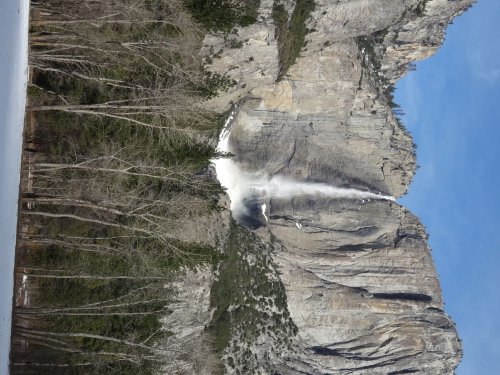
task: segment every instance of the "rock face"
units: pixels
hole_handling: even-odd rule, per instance
[[[211,264],[194,269],[186,269],[169,282],[165,286],[174,297],[169,306],[171,313],[162,319],[163,329],[170,333],[165,344],[170,350],[171,356],[165,359],[165,363],[159,371],[163,374],[216,374],[220,367],[219,358],[213,350],[209,333],[204,330],[212,319],[213,311],[210,305],[210,297],[211,288],[215,278]],[[175,235],[186,240],[207,244],[216,248],[223,246],[223,239],[228,235],[230,223],[229,202],[225,195],[218,203],[222,210],[212,212],[207,215],[197,217],[195,221],[192,221],[190,227],[184,227]]]
[[[226,35],[212,34],[205,38],[203,53],[211,71],[228,75],[238,83],[234,88],[209,102],[207,106],[222,112],[232,103],[239,102],[231,133],[232,153],[242,169],[271,175],[283,175],[301,181],[313,181],[400,197],[408,188],[416,167],[413,141],[392,111],[390,88],[413,61],[429,57],[442,43],[445,27],[451,19],[471,4],[472,0],[319,0],[307,21],[306,45],[283,79],[278,80],[281,68],[272,6],[283,4],[291,14],[296,2],[261,0],[259,22]],[[256,231],[265,240],[271,236],[281,247],[274,255],[286,293],[289,313],[298,330],[294,340],[295,350],[285,358],[274,358],[274,371],[283,374],[451,374],[460,360],[461,348],[453,323],[443,310],[440,288],[426,241],[426,233],[417,218],[398,204],[387,200],[356,200],[297,197],[277,199],[269,196],[266,200],[269,220],[267,226]],[[228,373],[242,370],[227,367]],[[232,49],[228,45],[242,45]]]
[[[270,230],[282,242],[284,250],[275,256],[283,271],[281,276],[286,289],[291,317],[298,328],[301,342],[306,351],[313,354],[304,373],[316,374],[374,374],[405,373],[450,374],[458,363],[460,347],[453,324],[443,311],[439,285],[426,241],[425,231],[416,217],[395,203],[384,201],[359,202],[339,200],[302,200],[271,202]],[[304,360],[291,359],[287,364],[292,369],[300,369],[304,372]]]

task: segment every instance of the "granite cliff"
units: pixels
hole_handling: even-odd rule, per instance
[[[213,312],[198,321],[214,332],[227,324],[225,338],[219,342],[226,372],[241,374],[452,374],[461,357],[461,345],[453,323],[444,311],[439,282],[433,265],[424,227],[414,215],[390,199],[350,199],[313,195],[278,196],[256,194],[247,201],[259,209],[249,210],[254,220],[253,232],[234,223],[227,225],[228,217],[223,212],[224,230],[219,230],[216,241],[239,269],[234,279],[241,288],[228,287],[228,263],[215,273],[211,296],[206,292],[200,305]],[[206,107],[222,113],[237,104],[230,126],[229,146],[235,163],[243,171],[271,177],[280,176],[292,181],[325,184],[390,196],[397,198],[406,193],[416,168],[415,150],[411,137],[399,121],[392,98],[393,85],[416,61],[431,56],[442,44],[447,23],[471,5],[472,0],[317,0],[313,3],[302,0],[260,0],[256,23],[224,33],[211,33],[205,36],[202,52],[207,70],[231,78],[235,86],[206,103]],[[304,42],[296,59],[287,45],[294,43],[297,21],[303,20]],[[221,293],[229,296],[230,302],[221,303]]]

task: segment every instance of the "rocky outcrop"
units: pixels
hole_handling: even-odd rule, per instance
[[[212,338],[206,329],[212,319],[213,311],[211,304],[211,288],[216,278],[211,264],[205,264],[192,269],[187,268],[178,272],[174,279],[164,285],[173,299],[169,302],[170,314],[162,319],[163,330],[170,332],[164,345],[169,348],[170,357],[165,358],[165,363],[160,370],[162,374],[214,374],[218,372],[221,366],[220,359],[213,349]],[[180,238],[193,242],[202,243],[217,248],[222,248],[229,233],[230,219],[229,202],[226,195],[217,203],[221,210],[213,210],[207,215],[199,216],[191,220],[188,226],[184,226],[175,234]]]
[[[381,72],[392,81],[397,80],[405,71],[407,64],[417,60],[421,60],[429,57],[436,52],[443,42],[445,35],[446,27],[453,18],[472,6],[475,0],[464,0],[460,1],[452,0],[427,0],[420,3],[425,5],[418,10],[415,7],[412,12],[407,12],[402,20],[389,28],[383,42],[384,46],[384,52],[381,64]]]
[[[291,369],[310,374],[378,374],[401,373],[450,374],[459,361],[460,347],[453,324],[443,311],[439,285],[426,241],[425,231],[416,217],[395,203],[386,201],[364,201],[296,199],[292,201],[271,201],[270,230],[283,245],[283,251],[275,254],[287,293],[290,314],[299,331],[300,342],[308,354],[314,354],[308,359],[291,359],[287,364]]]
[[[282,3],[291,11],[294,2],[262,0],[258,22],[225,35],[213,34],[206,36],[203,51],[208,69],[221,74],[228,74],[237,83],[232,89],[207,103],[208,107],[223,112],[233,103],[240,102],[232,126],[230,142],[236,160],[244,171],[286,176],[297,180],[319,182],[400,197],[408,188],[416,167],[413,142],[392,110],[391,86],[406,70],[408,63],[431,56],[441,44],[446,26],[451,19],[471,4],[471,0],[378,0],[318,0],[307,22],[306,44],[296,61],[280,81],[279,47],[273,17],[273,6]],[[292,197],[286,200],[266,197],[268,225],[258,231],[264,241],[272,237],[280,246],[274,255],[286,293],[288,310],[298,332],[294,340],[295,349],[285,358],[275,360],[275,370],[283,374],[452,374],[460,358],[461,349],[453,323],[443,310],[440,288],[426,241],[426,234],[418,219],[396,203],[386,200],[352,200],[315,197]],[[242,369],[228,368],[229,372],[237,372]]]

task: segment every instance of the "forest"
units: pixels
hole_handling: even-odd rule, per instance
[[[232,85],[227,77],[206,72],[198,55],[205,32],[215,26],[208,15],[229,4],[195,0],[89,0],[32,0],[30,13],[29,52],[30,80],[25,128],[16,258],[16,290],[14,300],[11,358],[11,374],[151,374],[178,357],[194,355],[177,343],[168,342],[169,333],[162,328],[161,318],[170,313],[169,304],[172,300],[169,283],[181,270],[202,265],[216,265],[220,258],[218,250],[206,244],[194,241],[185,233],[195,218],[221,208],[216,204],[222,189],[210,171],[209,161],[219,156],[215,148],[221,125],[221,116],[204,109],[200,103]],[[230,10],[221,26],[254,22],[252,2],[230,3]]]

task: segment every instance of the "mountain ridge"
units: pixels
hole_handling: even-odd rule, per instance
[[[234,80],[234,87],[205,104],[214,110],[238,103],[231,130],[230,143],[234,159],[242,170],[269,176],[283,176],[299,181],[319,182],[400,197],[406,193],[416,169],[415,145],[398,117],[392,94],[395,81],[411,68],[413,62],[431,56],[443,42],[446,24],[471,5],[473,1],[317,1],[306,22],[305,44],[293,65],[280,77],[280,42],[273,13],[277,5],[283,5],[292,18],[294,2],[261,0],[257,23],[225,34],[212,33],[206,36],[202,50],[208,69]],[[266,373],[271,367],[284,374],[397,374],[401,373],[452,374],[461,357],[461,346],[453,323],[443,310],[440,287],[426,240],[427,235],[420,221],[406,209],[391,201],[334,199],[298,196],[282,198],[256,197],[258,204],[265,204],[268,223],[261,217],[262,227],[256,231],[265,242],[272,238],[280,245],[272,253],[286,292],[288,311],[299,332],[294,339],[294,350],[285,357],[266,359],[269,366],[254,373]],[[244,373],[243,368],[226,366],[227,373]]]

